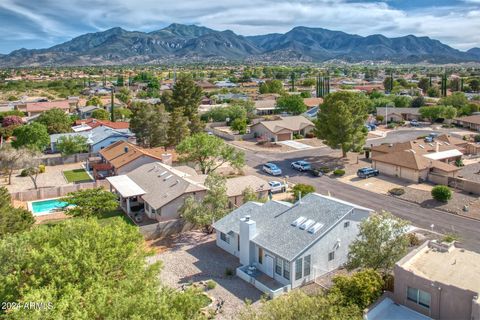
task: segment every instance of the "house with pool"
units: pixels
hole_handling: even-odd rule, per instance
[[[118,194],[121,208],[128,214],[143,213],[150,219],[160,222],[179,218],[178,211],[188,197],[194,197],[197,201],[201,201],[207,192],[205,181],[208,175],[198,174],[193,168],[186,166],[179,166],[173,167],[160,162],[153,162],[142,165],[126,174],[108,177],[106,179],[110,185],[110,190]],[[243,191],[248,187],[252,188],[259,197],[266,197],[270,188],[268,182],[256,176],[248,175],[227,179],[226,186],[230,206],[234,208],[243,204]]]
[[[339,268],[347,262],[348,248],[358,235],[360,222],[369,216],[372,210],[328,196],[312,193],[293,204],[280,201],[270,201],[266,203],[248,202],[213,224],[216,231],[216,243],[219,247],[238,258],[241,265],[236,271],[237,276],[250,283],[273,298],[292,289],[312,282],[317,278]]]

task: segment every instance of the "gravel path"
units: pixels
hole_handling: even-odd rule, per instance
[[[158,243],[159,246],[167,245],[168,249],[150,258],[150,261],[161,261],[163,265],[162,271],[160,276],[162,283],[172,287],[179,288],[184,284],[190,282],[205,281],[211,279],[217,282],[217,287],[207,292],[217,300],[222,298],[224,301],[223,312],[216,317],[216,319],[235,319],[238,314],[244,307],[246,298],[257,305],[262,295],[256,288],[235,276],[231,277],[225,275],[226,267],[235,270],[239,265],[238,259],[217,247],[215,243],[215,235],[206,235],[197,231],[191,231],[179,235],[175,238],[167,240],[168,244],[162,243]]]

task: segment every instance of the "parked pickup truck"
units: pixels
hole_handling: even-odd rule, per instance
[[[286,190],[285,184],[278,181],[270,181],[268,183],[271,189],[269,190],[273,193],[280,192],[285,192]]]
[[[358,168],[357,175],[360,178],[368,178],[379,175],[379,170],[368,167],[359,169]]]

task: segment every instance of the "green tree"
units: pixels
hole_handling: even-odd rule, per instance
[[[239,170],[245,163],[244,153],[227,144],[220,138],[204,133],[199,133],[186,138],[177,147],[177,151],[180,155],[181,161],[189,162],[193,162],[199,165],[200,169],[203,174],[208,174],[214,171],[224,164],[228,163],[232,167]]]
[[[313,78],[309,78],[304,80],[303,79],[302,85],[306,87],[311,87],[315,86],[316,82],[317,81]]]
[[[229,212],[227,191],[226,184],[226,179],[223,177],[214,173],[210,173],[205,182],[207,189],[205,196],[200,203],[193,195],[186,199],[180,210],[181,216],[187,221],[197,226],[203,227],[206,232],[209,233],[213,232],[212,223],[224,217]]]
[[[24,159],[24,162],[25,168],[23,171],[31,180],[33,184],[35,189],[39,189],[38,188],[37,180],[39,175],[44,172],[40,167],[41,163],[40,156],[41,155],[38,151],[34,149],[30,149],[29,152],[30,153],[28,158]]]
[[[264,202],[268,199],[264,198],[260,198],[257,192],[254,191],[252,187],[249,186],[243,190],[242,195],[243,203],[244,203],[251,201],[260,202]]]
[[[452,117],[448,119],[450,119],[454,118],[456,114],[456,109],[451,106],[429,106],[425,107],[421,107],[419,110],[420,115],[425,119],[429,119],[432,123],[438,120],[439,119],[446,118],[447,115]]]
[[[416,96],[411,102],[411,107],[414,108],[419,108],[425,106],[425,100],[423,96]]]
[[[82,189],[78,191],[70,193],[60,201],[66,202],[69,206],[66,211],[66,214],[77,217],[99,217],[118,208],[117,196],[113,193],[106,190],[100,187],[101,188],[86,189]]]
[[[246,133],[247,125],[247,119],[245,118],[236,118],[235,120],[231,122],[231,129],[235,131],[238,131],[239,134],[244,134]]]
[[[78,153],[87,152],[89,148],[87,142],[87,138],[83,136],[76,135],[74,136],[63,136],[58,139],[56,143],[56,149],[64,156],[72,155]]]
[[[170,114],[170,120],[169,118],[167,137],[169,146],[176,146],[182,142],[186,138],[190,135],[190,130],[188,126],[188,118],[184,115],[183,108],[175,108]]]
[[[369,102],[367,98],[360,94],[344,91],[340,91],[328,95],[323,103],[320,107],[320,111],[317,118],[315,131],[318,138],[323,140],[330,147],[334,149],[341,149],[343,157],[346,157],[348,151],[358,151],[365,145],[366,137],[368,133],[364,125],[368,117],[368,106]]]
[[[407,96],[397,95],[395,97],[394,95],[393,101],[395,105],[395,107],[400,108],[405,108],[410,107],[412,100],[411,98]]]
[[[385,89],[385,91],[389,91],[388,92],[392,90],[394,86],[395,85],[391,82],[395,82],[394,81],[392,77],[386,77],[383,82],[383,85]]]
[[[71,219],[51,227],[34,228],[30,231],[9,236],[0,241],[0,283],[0,300],[24,304],[34,301],[52,303],[44,308],[12,308],[2,315],[6,319],[143,319],[201,319],[200,309],[202,305],[201,299],[197,291],[191,290],[181,292],[162,286],[158,279],[160,268],[159,263],[149,264],[145,261],[149,253],[146,251],[143,238],[136,228],[125,223],[120,219],[114,219],[108,223],[100,223],[95,219]]]
[[[16,128],[13,132],[15,139],[12,143],[13,148],[19,148],[24,147],[37,150],[42,151],[50,144],[50,138],[47,129],[47,127],[42,124],[37,122],[33,122],[33,123]]]
[[[249,306],[240,313],[240,320],[275,320],[279,319],[286,320],[295,320],[299,319],[306,320],[362,320],[362,312],[357,306],[352,304],[348,305],[343,305],[342,297],[331,294],[326,295],[322,294],[318,294],[308,295],[304,292],[300,290],[293,290],[275,299],[263,302],[258,308]]]
[[[315,192],[315,187],[311,185],[305,184],[297,184],[292,188],[292,192],[294,196],[295,200],[299,200],[300,196],[303,197],[308,194],[311,193]]]
[[[462,92],[453,92],[452,95],[442,98],[439,102],[440,105],[450,105],[456,108],[460,108],[468,104],[468,100],[464,93]]]
[[[441,202],[448,202],[452,197],[452,192],[448,186],[442,185],[438,185],[431,189],[431,194],[434,199]]]
[[[57,108],[53,108],[55,109],[48,110],[44,112],[38,117],[36,121],[46,126],[49,134],[53,134],[70,132],[72,123],[71,119],[68,114],[67,114],[62,110]]]
[[[384,283],[381,275],[377,271],[370,269],[366,269],[349,276],[336,276],[333,280],[333,285],[330,289],[330,293],[343,297],[343,304],[349,305],[353,304],[357,306],[362,310],[368,307],[380,297]]]
[[[94,118],[100,120],[109,120],[110,118],[110,114],[107,110],[103,109],[97,109],[92,112],[92,118]]]
[[[430,82],[429,78],[421,78],[417,84],[418,88],[422,89],[423,93],[426,94],[430,88]]]
[[[114,109],[115,119],[122,121],[128,120],[130,119],[132,115],[132,111],[130,109],[126,108],[116,108]]]
[[[275,93],[280,94],[284,93],[284,89],[283,82],[279,80],[268,80],[263,83],[260,84],[259,89],[260,94]]]
[[[430,87],[427,91],[427,95],[430,97],[439,97],[440,95],[440,91],[438,87],[437,86],[434,86]]]
[[[86,101],[86,106],[97,106],[102,107],[104,106],[102,101],[99,97],[95,96]]]
[[[444,109],[443,114],[444,118],[450,120],[454,119],[457,115],[458,110],[455,107],[451,106],[444,106]]]
[[[132,98],[131,93],[129,89],[125,87],[122,87],[116,95],[117,99],[125,104],[129,104]]]
[[[199,125],[198,107],[199,107],[203,94],[202,89],[196,84],[191,76],[186,74],[181,74],[178,78],[173,87],[171,96],[163,95],[162,99],[167,108],[168,111],[171,112],[180,107],[189,121],[189,128],[192,133],[197,133],[203,130],[202,126]]]
[[[387,273],[391,271],[397,261],[407,253],[409,241],[406,233],[408,225],[408,222],[394,216],[391,213],[385,212],[374,214],[360,224],[360,230],[357,239],[350,245],[349,249],[347,269],[364,268],[370,268],[376,271]]]
[[[469,85],[472,91],[477,92],[480,90],[480,80],[475,78],[476,79],[472,79],[469,81]]]
[[[277,100],[276,105],[276,109],[280,112],[285,112],[290,113],[294,115],[298,115],[303,113],[307,111],[307,107],[304,102],[302,97],[299,95],[284,95]]]
[[[169,116],[163,105],[153,105],[145,103],[134,103],[131,109],[132,113],[130,124],[130,129],[135,135],[138,143],[142,146],[152,148],[167,145],[167,135],[169,119]]]
[[[4,187],[0,187],[0,239],[4,237],[9,234],[13,234],[29,230],[32,226],[34,224],[35,220],[31,212],[25,209],[21,208],[14,208],[11,204],[11,198],[8,189]]]

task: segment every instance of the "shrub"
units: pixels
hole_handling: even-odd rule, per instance
[[[341,169],[337,169],[333,171],[333,174],[336,176],[343,176],[345,174],[345,170]]]
[[[206,286],[207,290],[211,290],[215,288],[217,284],[216,282],[212,280],[209,280],[206,282]]]
[[[408,233],[407,235],[409,242],[409,246],[411,247],[420,245],[420,241],[418,237],[417,237],[415,233]]]
[[[28,170],[27,169],[23,169],[20,174],[21,177],[27,177],[28,175]]]
[[[431,194],[434,199],[438,201],[444,202],[448,202],[452,197],[452,192],[448,186],[443,185],[440,185],[436,186],[432,189]]]
[[[294,134],[293,137],[295,139],[303,139],[304,138],[303,135],[299,134]]]
[[[455,165],[458,167],[463,167],[464,165],[464,164],[462,159],[458,159],[455,161]]]
[[[389,123],[387,126],[387,128],[392,129],[394,129],[397,125],[394,123]]]
[[[315,137],[314,133],[310,132],[306,134],[305,137],[308,138],[314,138]]]
[[[227,267],[225,270],[225,276],[232,276],[234,275],[234,271],[230,268]]]
[[[442,238],[442,242],[445,242],[450,243],[455,241],[459,239],[459,238],[456,234],[448,233],[450,234],[447,234]]]
[[[474,140],[474,141],[478,143],[479,141],[480,143],[480,133],[479,135],[475,135]]]
[[[39,173],[45,173],[46,169],[46,166],[42,164],[40,165],[39,166]]]
[[[315,192],[315,188],[313,186],[306,184],[296,184],[292,189],[292,191],[294,195],[295,200],[298,200],[301,194],[302,197],[308,194],[309,193]]]
[[[394,188],[389,190],[389,193],[396,196],[400,196],[404,194],[405,192],[406,191],[402,188]]]
[[[376,117],[376,121],[381,123],[382,122],[384,121],[384,116],[380,115],[377,115]]]

